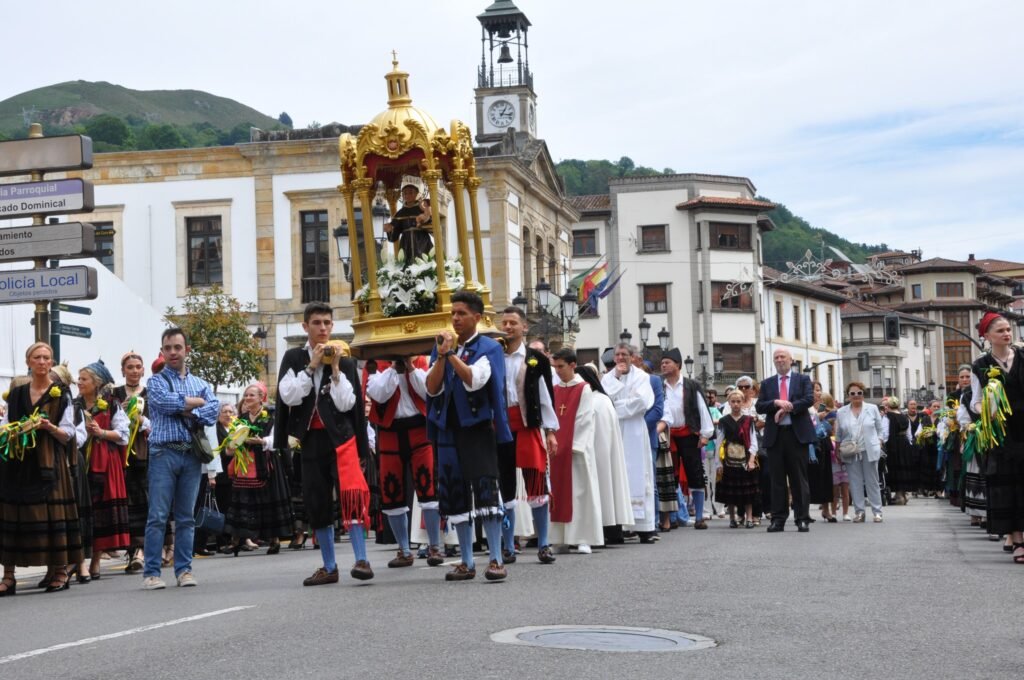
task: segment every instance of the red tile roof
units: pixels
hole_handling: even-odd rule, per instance
[[[1024,263],[995,259],[977,259],[968,261],[975,265],[990,273],[996,273],[1009,270],[1024,269]]]
[[[581,212],[588,211],[610,211],[611,207],[610,194],[599,194],[597,195],[588,195],[570,196],[569,201],[572,206]]]
[[[977,267],[974,262],[959,261],[936,257],[918,262],[913,264],[897,267],[897,270],[903,273],[923,271],[972,271],[976,273],[980,273],[980,267]]]
[[[676,205],[676,208],[680,210],[687,210],[692,208],[703,207],[735,208],[746,209],[769,210],[773,209],[777,206],[773,202],[744,198],[701,196]]]

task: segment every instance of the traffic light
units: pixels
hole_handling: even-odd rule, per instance
[[[859,352],[857,355],[857,365],[858,371],[865,372],[870,371],[870,357],[868,352]]]
[[[899,342],[900,334],[900,320],[898,315],[894,314],[887,314],[884,318],[884,337],[886,342]]]

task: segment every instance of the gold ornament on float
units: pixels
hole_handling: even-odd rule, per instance
[[[388,108],[377,115],[354,136],[346,132],[338,138],[342,184],[338,187],[344,199],[349,228],[353,297],[358,289],[360,293],[354,304],[352,355],[365,359],[429,353],[438,332],[449,327],[453,287],[445,265],[451,272],[453,261],[446,262],[446,228],[450,228],[454,216],[455,244],[465,289],[480,294],[486,308],[480,323],[481,332],[496,333],[486,277],[476,192],[481,183],[475,172],[471,130],[465,123],[453,119],[447,130],[439,126],[429,114],[413,106],[408,85],[409,73],[399,70],[397,56],[393,51],[393,70],[385,75],[388,93]],[[392,215],[396,214],[397,200],[409,178],[417,178],[427,187],[431,201],[428,223],[416,226],[420,242],[432,240],[432,251],[416,259],[416,252],[406,259],[383,257],[389,284],[396,266],[423,267],[436,277],[425,294],[433,295],[433,311],[411,315],[399,313],[400,305],[382,305],[382,296],[396,294],[390,287],[381,288],[378,273],[382,266],[375,247],[360,247],[360,243],[375,244],[371,206],[380,191],[387,200]],[[454,209],[449,211],[441,187],[450,192]],[[402,257],[407,253],[395,242],[394,252]],[[361,224],[356,223],[356,206],[361,208]],[[430,307],[429,296],[422,306]],[[467,198],[470,218],[467,222]],[[470,250],[470,233],[474,248]]]

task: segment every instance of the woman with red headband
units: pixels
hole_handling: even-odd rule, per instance
[[[989,534],[1008,535],[1012,544],[1014,563],[1024,565],[1024,349],[1012,345],[1012,331],[1008,319],[990,311],[984,315],[978,325],[979,335],[990,343],[990,350],[973,363],[971,411],[984,416],[985,409],[993,420],[998,419],[1000,411],[1005,414],[1005,438],[987,450],[983,466],[987,487],[987,521]],[[1002,408],[997,398],[999,390],[989,384],[993,382],[1001,382],[1009,409]]]
[[[269,541],[268,555],[280,552],[280,538],[292,536],[294,524],[290,495],[281,460],[273,448],[273,416],[266,408],[267,388],[261,381],[248,386],[243,394],[239,418],[250,430],[242,445],[233,449],[229,446],[223,450],[231,460],[227,469],[232,481],[232,498],[226,517],[227,528],[232,536],[231,552],[237,555],[245,540],[262,538]]]

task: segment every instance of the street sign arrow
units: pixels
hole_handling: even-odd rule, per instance
[[[91,328],[61,323],[56,325],[55,331],[61,335],[84,338],[91,338],[92,332]]]
[[[92,315],[92,309],[90,308],[62,303],[56,303],[56,309],[61,312],[65,312],[86,315]]]
[[[66,214],[92,211],[94,207],[94,192],[92,183],[83,179],[70,179],[8,184],[0,184],[0,217],[7,219],[38,214]]]
[[[0,229],[0,262],[9,261],[19,261],[46,258],[66,259],[80,257],[91,257],[95,248],[95,228],[91,224],[76,222],[61,223],[5,228]]]

